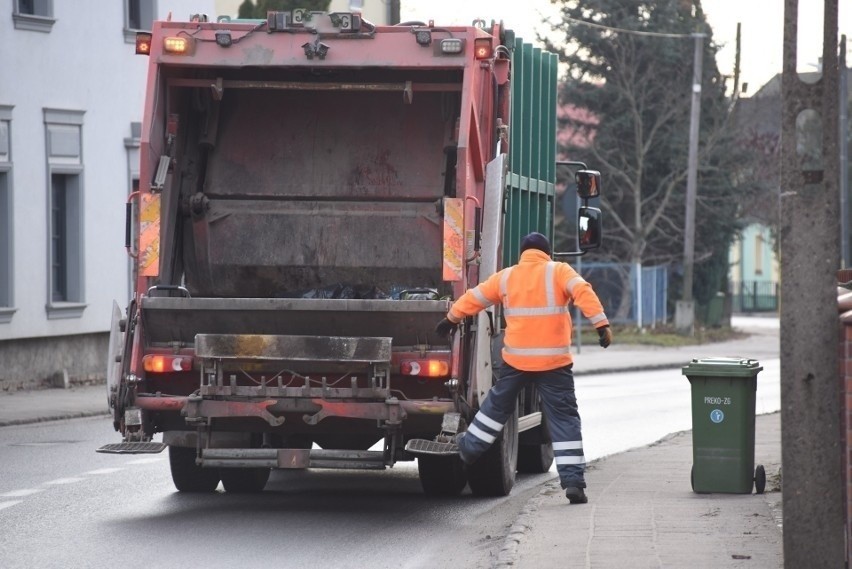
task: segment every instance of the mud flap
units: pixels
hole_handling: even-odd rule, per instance
[[[117,302],[113,301],[112,316],[108,346],[106,368],[107,405],[110,410],[114,409],[118,392],[121,370],[121,361],[124,348],[124,342],[125,334],[121,329],[120,323],[122,318],[122,314]]]

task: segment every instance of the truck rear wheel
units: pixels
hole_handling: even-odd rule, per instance
[[[505,496],[509,494],[514,484],[518,457],[518,414],[517,409],[508,419],[500,435],[491,447],[475,462],[467,467],[468,483],[473,494],[477,496]]]
[[[256,493],[261,492],[265,487],[271,474],[271,469],[267,468],[229,468],[221,470],[221,477],[224,488],[229,493]]]
[[[520,445],[518,451],[517,467],[519,472],[523,473],[538,474],[548,472],[554,460],[554,455],[551,443],[536,444]]]
[[[549,470],[554,460],[554,454],[545,418],[542,414],[541,424],[520,436],[517,465],[518,472],[536,474],[545,473]]]
[[[204,493],[214,492],[218,486],[220,479],[219,469],[205,469],[195,464],[196,454],[196,448],[169,446],[169,462],[173,482],[177,490],[181,492]]]
[[[424,493],[431,496],[454,496],[460,494],[468,482],[462,461],[456,456],[419,456],[417,460],[420,480]]]

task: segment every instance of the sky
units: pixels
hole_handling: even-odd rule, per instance
[[[732,76],[735,62],[736,23],[741,23],[741,67],[740,84],[747,83],[749,88],[742,96],[751,95],[781,70],[782,52],[784,0],[702,0],[702,5],[712,28],[715,42],[723,47],[717,55],[717,64],[721,74]],[[557,14],[550,0],[435,0],[407,1],[401,3],[401,20],[435,20],[436,24],[469,24],[474,19],[503,20],[504,24],[526,40],[534,41],[537,30],[547,31],[540,23],[544,17]],[[815,71],[822,53],[823,2],[819,0],[799,0],[798,71]],[[839,34],[847,34],[847,62],[852,67],[852,0],[839,0]],[[686,49],[693,49],[690,41]]]

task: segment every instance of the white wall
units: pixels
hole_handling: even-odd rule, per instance
[[[13,0],[0,5],[0,106],[11,106],[11,143],[12,169],[10,175],[13,206],[13,314],[9,322],[0,323],[0,340],[96,333],[108,331],[113,298],[124,308],[128,299],[128,264],[124,246],[124,206],[129,190],[129,171],[138,169],[138,164],[129,164],[125,140],[131,136],[130,122],[141,122],[148,58],[134,55],[134,45],[124,40],[125,2],[118,0],[52,0],[54,23],[49,33],[17,29],[13,26]],[[48,319],[47,307],[49,286],[48,257],[49,216],[47,211],[49,190],[44,120],[44,108],[84,111],[82,131],[84,262],[83,303],[87,306],[77,318]],[[180,20],[187,16],[188,3],[177,0],[155,0],[160,19],[171,11]],[[193,0],[191,7],[194,12],[214,13],[214,0]]]

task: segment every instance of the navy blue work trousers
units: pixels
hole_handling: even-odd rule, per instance
[[[572,487],[585,488],[584,472],[585,462],[582,443],[581,424],[575,393],[572,365],[552,370],[536,372],[522,371],[504,363],[500,368],[500,378],[492,387],[485,401],[469,426],[466,435],[459,439],[460,456],[467,463],[472,463],[484,453],[498,437],[515,408],[519,392],[532,382],[540,394],[542,408],[550,434],[560,481],[563,488]]]

